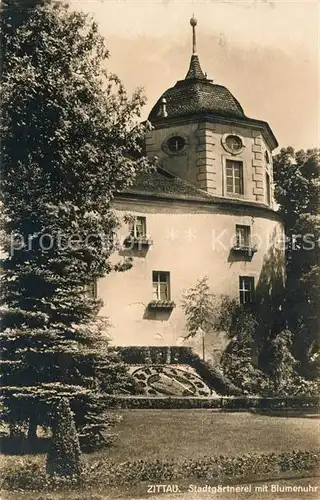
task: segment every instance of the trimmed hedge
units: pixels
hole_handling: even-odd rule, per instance
[[[317,410],[319,407],[319,398],[315,397],[297,397],[275,398],[267,398],[247,396],[248,397],[212,397],[208,398],[202,397],[165,397],[131,396],[105,396],[106,407],[117,409],[221,409],[222,411],[235,410],[241,410],[246,411],[250,409],[261,410],[277,410],[281,411],[294,410],[301,410],[305,411],[312,410]]]
[[[132,346],[128,347],[118,347],[114,349],[125,363],[133,365],[154,364],[183,364],[191,366],[197,373],[207,384],[210,388],[222,395],[229,395],[240,396],[243,392],[238,388],[226,377],[217,369],[194,353],[191,347],[177,346]]]
[[[115,349],[124,362],[132,365],[155,364],[177,364],[181,363],[180,359],[183,351],[189,349],[189,348],[177,346],[129,346],[127,347],[116,347]]]
[[[209,387],[217,392],[222,395],[233,396],[240,396],[243,392],[238,388],[226,377],[218,370],[209,363],[203,360],[196,354],[191,349],[187,352],[183,351],[182,359],[184,364],[187,364],[194,368],[200,377],[207,383]]]
[[[117,486],[137,484],[144,481],[152,482],[173,481],[196,478],[206,481],[216,481],[220,483],[232,479],[233,482],[247,479],[252,477],[277,478],[285,473],[312,475],[316,472],[320,464],[320,451],[295,451],[279,454],[251,454],[235,457],[225,456],[203,457],[196,460],[186,459],[176,462],[172,460],[140,460],[131,462],[115,463],[106,459],[99,459],[94,462],[87,463],[81,475],[79,486],[73,484],[74,488],[88,489],[92,488],[96,489]],[[66,488],[68,483],[51,478],[46,474],[43,464],[30,459],[22,464],[13,464],[2,471],[2,489],[10,490],[49,491]]]
[[[77,478],[80,474],[81,470],[81,456],[80,445],[73,416],[68,398],[61,398],[52,408],[52,434],[51,445],[47,456],[46,469],[47,473],[52,476],[57,475],[67,477]]]

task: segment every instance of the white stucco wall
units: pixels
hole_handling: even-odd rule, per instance
[[[228,208],[212,204],[198,204],[193,202],[151,201],[132,199],[122,199],[115,202],[115,208],[120,216],[129,213],[146,217],[148,235],[153,239],[153,246],[147,251],[125,251],[123,255],[132,255],[134,259],[133,268],[123,273],[111,273],[98,282],[98,294],[105,303],[99,314],[109,317],[113,326],[110,332],[114,345],[176,345],[186,333],[184,312],[181,307],[182,291],[195,285],[196,280],[207,275],[212,291],[217,294],[225,294],[235,297],[239,297],[239,276],[254,276],[257,290],[264,284],[264,292],[282,283],[284,271],[283,249],[276,250],[277,242],[283,239],[283,229],[281,224],[271,212],[263,212],[254,208],[244,209],[237,207]],[[177,304],[171,313],[149,311],[147,306],[152,299],[152,272],[154,271],[170,271],[171,291],[171,298]],[[257,241],[259,248],[250,261],[234,260],[230,252],[235,232],[235,224],[251,225],[253,241]],[[121,239],[128,235],[128,226],[124,223],[120,232]],[[120,259],[122,255],[113,255],[114,260]]]

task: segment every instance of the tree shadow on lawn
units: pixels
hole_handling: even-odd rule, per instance
[[[48,452],[51,440],[47,438],[28,439],[25,437],[6,437],[0,437],[0,450],[2,454],[15,455],[40,454],[44,454]]]
[[[250,412],[252,413],[268,417],[272,417],[293,418],[318,419],[320,418],[320,414],[318,410],[314,409],[315,410],[303,411],[299,411],[291,410],[293,411],[278,410],[280,411],[274,410],[256,410]]]

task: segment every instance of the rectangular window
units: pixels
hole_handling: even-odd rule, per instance
[[[91,283],[86,286],[86,295],[91,298],[97,298],[97,282],[95,278]]]
[[[232,194],[244,194],[243,179],[243,162],[239,161],[230,160],[226,160],[226,189],[227,193]]]
[[[160,301],[166,301],[170,300],[170,273],[162,271],[153,271],[152,277],[153,281],[153,300]]]
[[[266,202],[270,207],[271,201],[271,193],[270,180],[270,176],[267,172],[266,174]]]
[[[240,303],[243,304],[252,303],[254,299],[254,277],[240,276],[239,279],[239,289]]]
[[[236,225],[236,246],[241,248],[244,247],[250,247],[251,243],[251,230],[250,226],[242,225]]]
[[[130,232],[131,236],[139,238],[139,237],[143,237],[146,236],[146,217],[141,217],[139,216],[134,219],[130,226]]]

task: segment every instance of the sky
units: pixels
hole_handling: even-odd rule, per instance
[[[203,71],[216,83],[226,86],[240,102],[247,116],[268,121],[281,147],[290,145],[297,149],[319,147],[320,95],[320,4],[319,0],[279,1],[270,2],[266,0],[234,1],[201,0],[196,1],[164,0],[69,0],[70,7],[91,14],[98,23],[100,32],[105,37],[110,54],[108,70],[119,75],[129,93],[138,87],[143,87],[148,100],[143,112],[143,118],[147,118],[149,111],[164,91],[186,76],[191,53],[191,39],[192,33],[189,21],[193,13],[197,20],[197,51]]]

